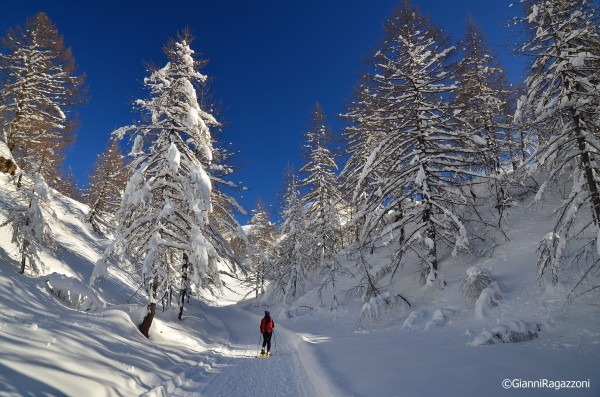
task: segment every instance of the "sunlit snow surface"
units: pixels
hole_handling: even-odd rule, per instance
[[[251,300],[236,304],[243,296],[253,297],[241,284],[229,279],[223,297],[206,304],[192,298],[179,322],[176,310],[158,313],[147,341],[135,327],[144,314],[145,300],[127,274],[115,267],[89,291],[86,287],[94,265],[108,242],[97,236],[83,221],[86,207],[56,193],[52,195],[52,207],[58,218],[50,225],[58,246],[41,254],[49,274],[36,278],[18,274],[20,258],[6,228],[0,229],[0,396],[433,396],[600,396],[600,320],[598,302],[582,299],[573,305],[564,305],[564,288],[542,289],[537,286],[535,264],[537,243],[549,229],[551,218],[541,202],[529,207],[524,205],[513,210],[510,241],[498,247],[492,257],[485,258],[463,255],[447,259],[440,265],[448,286],[441,292],[416,285],[408,278],[403,293],[414,306],[393,313],[368,328],[358,326],[362,302],[340,293],[340,307],[333,313],[311,293],[294,307],[270,306]],[[476,311],[474,307],[464,302],[457,288],[458,281],[473,265],[489,271],[502,287],[501,304]],[[591,388],[573,390],[523,389],[504,390],[502,379],[543,380],[590,380]],[[260,346],[259,323],[265,309],[270,310],[276,323],[271,359],[255,358]],[[540,326],[535,339],[518,343],[504,343],[488,336],[517,329],[533,330]],[[0,173],[0,223],[5,217],[15,190],[12,178]],[[383,260],[387,253],[376,253]]]

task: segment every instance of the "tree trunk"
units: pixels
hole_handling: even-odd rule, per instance
[[[525,135],[522,129],[521,128],[520,137],[520,142],[521,160],[522,164],[525,164],[526,160],[526,150],[525,139]]]
[[[9,125],[8,134],[5,133],[7,146],[10,152],[14,154],[14,151],[17,146],[17,142],[15,137],[16,133],[16,126],[19,122],[22,117],[22,111],[24,96],[23,92],[24,90],[24,82],[21,86],[21,90],[18,97],[16,107],[15,113]]]
[[[148,311],[142,322],[139,326],[140,332],[147,338],[149,338],[149,331],[154,317],[156,312],[156,300],[158,281],[158,277],[155,276],[153,283],[151,287],[152,291],[152,297],[151,302],[148,306]]]
[[[590,157],[589,152],[586,148],[586,143],[581,133],[580,120],[579,116],[575,114],[575,110],[571,109],[572,116],[574,121],[577,138],[578,148],[581,154],[581,166],[584,173],[590,194],[593,208],[593,214],[596,225],[599,225],[600,219],[600,193],[597,184],[595,180]]]
[[[400,202],[398,202],[397,210],[394,221],[395,223],[398,222],[404,218],[404,213],[403,208],[401,200]],[[404,243],[405,239],[405,229],[403,225],[400,229],[399,242],[401,247]]]
[[[149,338],[149,332],[156,310],[156,302],[153,302],[148,305],[148,311],[142,322],[139,326],[139,329],[142,334],[147,338]]]
[[[426,208],[423,214],[423,221],[428,225],[424,235],[432,241],[432,245],[428,248],[428,252],[426,258],[427,263],[432,270],[436,271],[438,268],[436,246],[435,244],[436,234],[435,224],[431,220],[432,215],[432,211],[431,204],[426,203]]]
[[[182,317],[184,305],[188,287],[188,259],[187,254],[184,253],[183,256],[182,275],[179,304],[179,312],[178,319],[182,321]]]
[[[23,243],[22,254],[20,274],[24,274],[25,270],[27,254],[28,250],[29,242],[28,240],[24,240]]]
[[[25,270],[27,254],[28,253],[28,249],[30,242],[26,239],[23,240],[22,251],[22,256],[20,274],[24,274]],[[29,216],[25,222],[25,226],[28,227],[30,222]],[[29,208],[31,208],[32,202],[30,199],[29,204]],[[19,179],[20,180],[20,176]]]
[[[266,271],[266,264],[263,263],[261,266],[260,286],[260,293],[263,294],[264,294],[265,275]]]

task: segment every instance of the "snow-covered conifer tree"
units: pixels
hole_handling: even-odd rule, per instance
[[[261,294],[265,292],[265,282],[272,279],[274,275],[273,271],[276,252],[276,240],[277,234],[274,225],[270,222],[268,212],[263,202],[259,199],[253,215],[249,223],[248,241],[249,245],[247,256],[250,263],[251,277],[257,297]]]
[[[301,200],[306,209],[306,230],[311,241],[310,246],[312,258],[312,270],[317,269],[323,261],[331,259],[339,246],[341,229],[340,211],[342,200],[338,185],[336,172],[337,168],[332,151],[327,147],[331,142],[331,130],[325,123],[325,116],[320,105],[317,103],[312,113],[312,126],[305,134],[305,154],[306,164],[299,170],[305,177],[300,181],[299,185],[307,190]]]
[[[68,169],[63,173],[61,185],[59,189],[58,188],[59,192],[68,197],[77,201],[82,201],[82,192],[76,180],[75,174],[72,168],[68,166]]]
[[[516,108],[517,100],[523,87],[522,85],[516,86],[511,85],[506,74],[500,74],[498,83],[500,88],[499,93],[500,97],[500,101],[503,105],[502,110],[503,117],[510,126],[511,132],[506,134],[507,141],[506,144],[509,151],[509,157],[511,161],[513,170],[517,170],[526,160],[529,156],[528,152],[532,147],[532,143],[526,139],[526,133],[525,129],[519,127],[515,122],[514,116]]]
[[[212,211],[209,218],[209,227],[215,228],[214,236],[221,235],[229,242],[236,240],[244,239],[245,234],[235,215],[237,213],[246,215],[246,210],[240,205],[235,197],[235,193],[244,190],[244,187],[230,180],[237,167],[231,163],[234,155],[228,148],[221,146],[218,141],[213,140],[213,160],[210,166],[209,173],[212,185]]]
[[[458,66],[458,86],[456,92],[456,101],[461,107],[461,118],[465,120],[467,133],[476,135],[482,138],[477,142],[480,149],[477,154],[478,160],[474,165],[484,167],[488,175],[499,175],[501,168],[503,153],[508,151],[507,145],[510,141],[507,136],[510,132],[508,123],[503,112],[507,95],[501,95],[503,77],[504,73],[487,46],[486,41],[481,30],[472,17],[467,17],[465,35],[460,44],[462,52],[462,58]]]
[[[385,117],[382,113],[384,105],[379,103],[379,97],[370,90],[370,75],[364,74],[362,82],[354,92],[354,97],[349,106],[347,113],[341,116],[350,124],[345,127],[343,135],[345,146],[345,151],[348,155],[348,159],[340,175],[341,184],[341,191],[346,203],[351,221],[347,223],[346,230],[354,234],[350,241],[359,241],[359,230],[363,227],[366,220],[364,214],[360,219],[355,217],[358,210],[364,202],[371,187],[375,186],[381,174],[385,172],[385,165],[381,164],[379,169],[370,168],[369,176],[363,175],[363,167],[385,136],[385,130],[388,126]],[[354,192],[360,192],[355,197]]]
[[[278,271],[275,279],[269,287],[268,296],[269,301],[282,301],[287,304],[292,302],[305,293],[308,287],[308,271],[311,265],[309,251],[309,239],[305,229],[306,225],[305,215],[298,188],[297,178],[291,166],[288,170],[287,186],[283,198],[283,209],[282,213],[283,223],[277,248],[277,258],[274,266]]]
[[[211,133],[213,152],[213,158],[208,173],[211,180],[212,188],[211,192],[212,210],[209,216],[209,227],[217,229],[215,235],[222,235],[228,242],[245,240],[245,234],[236,217],[236,213],[246,215],[246,210],[237,202],[236,193],[246,190],[244,186],[230,179],[240,167],[234,162],[237,151],[234,151],[232,143],[225,144],[220,138],[225,130],[222,122],[218,125],[212,126]],[[209,80],[202,87],[202,91],[198,94],[200,107],[206,109],[217,120],[222,120],[220,102],[214,99]]]
[[[222,287],[217,264],[223,257],[230,257],[226,264],[234,264],[232,252],[227,243],[209,223],[211,208],[212,188],[209,171],[213,156],[210,128],[219,124],[214,117],[200,107],[197,96],[198,89],[207,79],[198,70],[206,61],[194,59],[195,53],[190,47],[191,37],[186,30],[175,40],[171,40],[164,49],[169,62],[162,68],[153,71],[144,81],[150,92],[150,99],[135,101],[141,110],[149,116],[146,124],[124,127],[114,132],[118,138],[130,134],[134,141],[132,149],[134,171],[128,182],[117,216],[118,223],[118,237],[96,266],[92,280],[103,274],[111,256],[118,256],[122,262],[127,261],[137,270],[145,283],[149,297],[149,310],[140,327],[141,332],[147,336],[154,316],[157,300],[161,299],[169,305],[172,291],[181,290],[181,285],[189,283],[191,289]],[[188,262],[183,261],[184,253],[188,258]]]
[[[83,195],[84,202],[90,206],[90,212],[87,218],[96,232],[102,231],[103,216],[114,214],[119,207],[121,200],[121,195],[125,188],[129,176],[118,140],[113,139],[110,144],[103,152],[99,154],[93,166],[92,172],[89,176],[89,183]]]
[[[454,90],[452,70],[449,66],[449,58],[455,48],[448,44],[448,38],[412,5],[404,0],[384,26],[385,36],[380,49],[375,54],[372,61],[374,69],[368,78],[369,91],[376,108],[369,111],[370,123],[377,125],[377,140],[366,159],[360,165],[360,177],[355,188],[354,200],[361,198],[362,204],[356,218],[366,220],[360,234],[362,246],[379,241],[396,241],[398,246],[390,264],[381,272],[394,274],[404,254],[410,251],[422,264],[422,273],[428,284],[443,285],[438,275],[438,246],[442,245],[452,247],[454,252],[467,244],[467,234],[459,213],[468,198],[462,195],[457,185],[480,174],[472,165],[480,137],[467,135],[460,127],[455,106],[450,100]],[[364,277],[368,292],[376,289],[377,278],[370,274],[366,265]],[[366,120],[358,120],[362,125]]]
[[[0,227],[9,225],[12,229],[12,240],[19,248],[21,256],[21,274],[25,273],[27,261],[29,261],[31,269],[34,274],[41,274],[44,270],[43,263],[40,258],[39,253],[43,247],[51,247],[53,244],[52,234],[47,217],[56,217],[48,203],[50,192],[49,188],[41,174],[36,173],[30,185],[21,190],[16,206],[11,210],[7,219]],[[25,185],[29,185],[29,178],[25,178]]]
[[[526,92],[519,100],[515,118],[523,124],[538,132],[537,139],[539,145],[534,157],[537,165],[548,168],[548,175],[535,197],[539,199],[550,183],[557,182],[569,184],[570,190],[556,212],[557,218],[553,229],[540,243],[539,276],[558,282],[561,269],[569,256],[576,262],[582,259],[585,267],[573,292],[579,294],[599,288],[597,280],[593,281],[591,276],[597,272],[600,262],[600,169],[598,162],[600,155],[600,143],[598,132],[600,128],[600,35],[596,3],[588,0],[523,0],[527,17],[520,19],[529,33],[529,38],[520,49],[533,57],[530,74],[526,80]],[[572,247],[575,252],[567,252]]]
[[[462,58],[458,65],[458,86],[456,92],[456,102],[460,110],[460,116],[464,123],[463,128],[468,135],[478,138],[473,145],[478,148],[473,159],[469,159],[474,168],[483,170],[485,174],[491,181],[491,185],[494,190],[493,195],[496,203],[491,204],[497,209],[499,225],[505,211],[511,200],[508,193],[508,182],[505,173],[501,172],[504,163],[510,164],[509,160],[513,160],[512,155],[515,150],[513,138],[514,134],[512,118],[506,110],[511,106],[508,102],[512,97],[508,91],[505,74],[488,47],[483,33],[472,17],[469,16],[466,21],[464,38],[460,43]]]
[[[61,176],[60,167],[64,157],[63,149],[74,140],[73,130],[77,124],[73,112],[73,106],[83,102],[83,75],[76,75],[77,69],[70,49],[65,49],[63,37],[59,35],[56,27],[45,13],[41,12],[27,19],[25,27],[19,26],[15,29],[10,29],[1,42],[8,51],[8,55],[0,55],[0,69],[6,77],[2,84],[0,108],[4,140],[22,169],[31,174],[40,172],[51,186],[59,188]]]

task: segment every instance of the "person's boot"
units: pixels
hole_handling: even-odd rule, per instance
[[[264,348],[262,349],[261,350],[260,354],[263,355],[265,354]]]

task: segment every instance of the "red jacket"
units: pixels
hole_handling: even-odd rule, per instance
[[[266,317],[266,316],[262,319],[261,323],[260,328],[261,333],[270,333],[272,332],[274,327],[274,323],[271,317]]]

